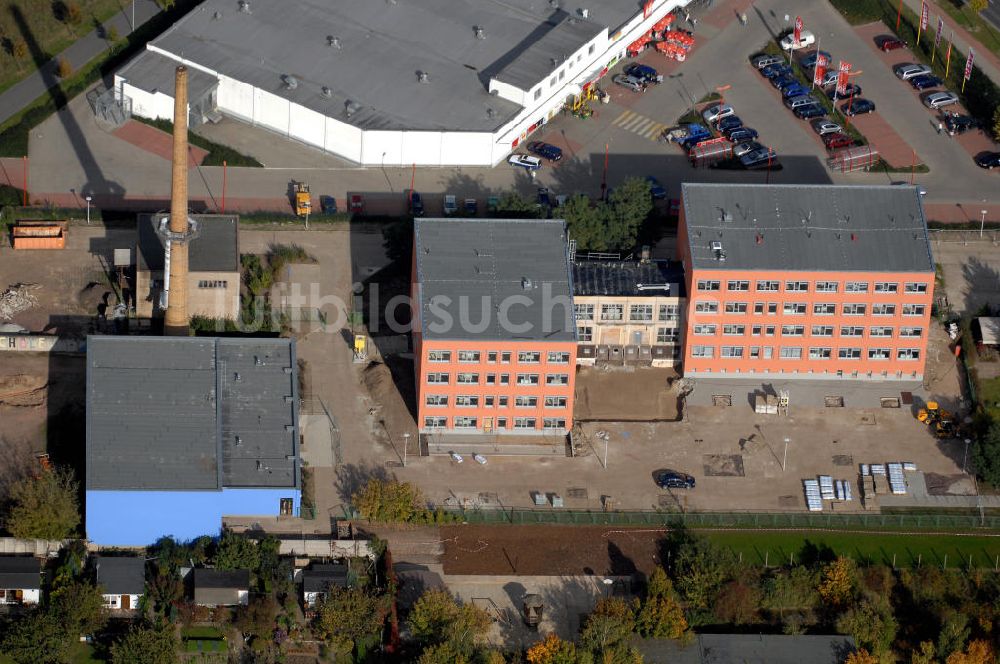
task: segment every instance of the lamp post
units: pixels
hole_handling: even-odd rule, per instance
[[[410,436],[409,431],[403,434],[404,441],[403,460],[403,466],[405,469],[407,460],[408,440]]]
[[[87,204],[86,216],[87,225],[90,225],[90,211],[92,196],[88,195],[84,197]]]
[[[988,212],[986,209],[981,209],[981,222],[980,237],[982,238],[984,234],[985,219]]]
[[[786,467],[787,455],[788,447],[790,440],[787,436],[784,439],[784,450],[782,462],[782,472],[784,472]]]
[[[965,449],[963,459],[963,466],[962,468],[963,474],[967,474],[967,459],[969,446],[971,442],[971,439],[965,437],[964,441]]]
[[[724,104],[724,92],[732,87],[729,83],[725,85],[719,86],[716,87],[716,90],[719,94],[719,102],[720,106]]]
[[[613,586],[614,580],[607,578],[605,578],[601,580],[606,589],[606,597],[610,597],[611,589],[612,584]]]

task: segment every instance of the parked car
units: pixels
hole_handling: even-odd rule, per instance
[[[934,92],[924,97],[922,102],[929,108],[936,109],[955,104],[959,102],[959,98],[957,94],[949,91],[943,92]]]
[[[811,125],[814,131],[821,136],[834,133],[842,132],[842,127],[837,123],[827,120],[816,120],[811,123]]]
[[[515,166],[524,168],[529,171],[538,170],[541,166],[541,161],[538,157],[514,153],[508,159],[508,163]]]
[[[528,144],[527,148],[529,152],[551,161],[559,161],[562,157],[562,152],[561,148],[551,144],[539,141],[535,141]]]
[[[651,197],[655,200],[667,199],[667,191],[655,177],[647,175],[645,179],[649,185]]]
[[[896,76],[902,80],[908,80],[917,76],[933,73],[931,67],[923,64],[903,63],[894,67],[893,70]]]
[[[420,217],[424,216],[425,210],[421,195],[417,192],[412,190],[407,190],[406,195],[408,212],[409,216]]]
[[[848,99],[853,96],[856,97],[862,95],[862,90],[861,86],[849,82],[845,87],[843,94],[838,94],[835,87],[830,89],[827,94],[830,99]]]
[[[736,144],[733,148],[733,155],[738,158],[743,156],[756,150],[765,149],[759,142],[752,141],[747,141]]]
[[[868,114],[876,110],[874,102],[864,98],[854,98],[854,99],[844,103],[840,108],[843,114],[850,117],[864,114]]]
[[[726,131],[725,136],[729,141],[733,143],[755,139],[759,136],[758,132],[753,128],[743,126]]]
[[[794,72],[793,68],[788,64],[782,61],[776,64],[770,65],[761,70],[762,75],[766,78],[771,79],[783,76],[792,76]]]
[[[550,196],[549,189],[544,187],[539,187],[537,191],[537,204],[541,207],[548,208],[552,208],[552,201]]]
[[[702,116],[706,123],[713,125],[722,118],[735,115],[735,111],[732,106],[721,104],[715,104],[703,110]]]
[[[751,58],[751,62],[756,69],[761,70],[767,67],[776,64],[782,63],[783,61],[781,57],[774,55],[761,53],[756,55]]]
[[[827,71],[824,75],[819,84],[823,88],[833,85],[837,82],[839,75],[839,71]]]
[[[978,121],[970,116],[955,114],[947,114],[944,121],[944,125],[949,135],[953,136],[957,134],[961,134],[972,129],[978,128],[979,124]]]
[[[810,46],[815,43],[815,36],[810,30],[801,30],[799,42],[795,43],[794,32],[790,32],[779,41],[779,45],[783,51],[787,51],[796,50]]]
[[[640,93],[645,91],[646,85],[643,80],[626,74],[618,74],[613,77],[613,82],[634,92]]]
[[[321,212],[324,214],[337,214],[337,203],[334,197],[327,195],[320,195],[320,202]]]
[[[806,69],[813,69],[815,66],[819,55],[824,56],[828,64],[832,61],[832,57],[830,53],[820,50],[819,51],[813,50],[800,60],[800,65]]]
[[[825,147],[829,150],[853,146],[856,141],[849,135],[838,132],[839,133],[827,134],[822,137]]]
[[[477,199],[473,198],[466,198],[464,201],[464,212],[466,216],[470,217],[474,217],[478,215],[478,203]]]
[[[916,90],[924,90],[930,88],[940,87],[943,83],[942,79],[932,75],[927,74],[925,75],[916,76],[908,81]]]
[[[362,194],[355,193],[349,195],[349,211],[353,214],[363,215],[365,211],[365,206],[364,199]]]
[[[450,194],[446,194],[443,199],[443,205],[442,207],[444,216],[449,216],[454,214],[458,211],[457,199],[455,195]]]
[[[907,44],[906,42],[890,35],[880,35],[875,38],[875,43],[879,49],[885,52],[906,48]]]
[[[694,477],[685,473],[668,469],[660,469],[653,472],[653,479],[657,487],[662,489],[673,488],[678,488],[691,489],[695,487],[696,481]]]
[[[809,119],[818,118],[826,116],[827,112],[819,103],[813,103],[793,109],[793,113],[800,119]]]
[[[724,117],[718,121],[717,129],[721,132],[724,132],[744,126],[742,121],[737,115],[732,115]]]
[[[769,162],[773,166],[778,154],[773,150],[767,147],[763,147],[745,154],[739,158],[741,164],[745,168],[751,169],[759,167],[764,164],[765,168]]]
[[[647,65],[635,63],[630,65],[623,70],[625,74],[648,83],[661,83],[663,80],[663,76],[658,74],[657,70]]]
[[[975,163],[980,167],[991,171],[994,168],[1000,167],[1000,152],[987,152],[976,156],[975,159]]]
[[[677,142],[684,148],[689,149],[702,141],[710,139],[712,135],[708,128],[701,124],[697,123],[685,124],[683,128],[687,134]]]
[[[809,94],[809,89],[799,84],[793,84],[781,90],[783,98],[788,99],[794,97],[804,96]]]
[[[784,101],[785,106],[793,110],[800,107],[808,105],[817,104],[818,100],[810,95],[806,94],[786,98]]]

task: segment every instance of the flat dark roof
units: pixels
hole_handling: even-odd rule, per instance
[[[41,585],[40,571],[41,567],[39,560],[33,557],[25,556],[0,556],[0,588],[7,589],[39,589]]]
[[[199,214],[190,216],[199,223],[198,236],[189,242],[189,269],[193,272],[239,272],[238,215],[205,215]],[[138,218],[138,248],[136,260],[138,270],[162,271],[164,264],[164,244],[162,238],[156,231],[160,220],[165,214],[140,214]]]
[[[698,269],[899,272],[935,272],[922,204],[917,187],[881,185],[851,186],[827,185],[760,185],[684,183],[682,187],[683,212],[693,267]],[[711,245],[720,242],[725,259],[721,261]]]
[[[87,490],[214,490],[241,487],[299,487],[297,362],[293,340],[248,338],[89,336],[87,343]]]
[[[121,557],[98,556],[95,561],[96,579],[97,584],[103,588],[105,594],[138,595],[145,593],[145,562],[143,558],[127,556]]]
[[[525,39],[525,47],[519,52],[513,54],[513,58],[495,73],[494,78],[523,90],[529,90],[538,83],[546,79],[568,57],[604,31],[606,27],[573,16],[560,10],[539,25],[531,36]]]
[[[564,220],[455,219],[428,218],[415,220],[416,271],[422,333],[428,339],[479,340],[522,340],[574,341],[576,333],[571,300],[572,290]]]
[[[250,571],[245,569],[235,570],[224,570],[208,568],[194,568],[193,584],[196,589],[228,589],[245,590],[249,588],[250,578]]]
[[[634,261],[608,261],[578,260],[573,263],[573,278],[574,296],[657,296],[684,297],[684,277],[682,265],[678,262],[661,260],[644,262]],[[667,284],[667,289],[655,288]]]

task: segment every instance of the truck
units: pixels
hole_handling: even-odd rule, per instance
[[[301,182],[296,182],[294,185],[295,211],[297,216],[304,217],[311,213],[311,198],[309,185]]]

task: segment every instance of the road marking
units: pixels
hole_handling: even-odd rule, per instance
[[[629,132],[634,133],[650,141],[656,141],[657,139],[668,126],[662,123],[656,121],[648,117],[629,110],[624,110],[616,119],[612,121],[612,125]]]

